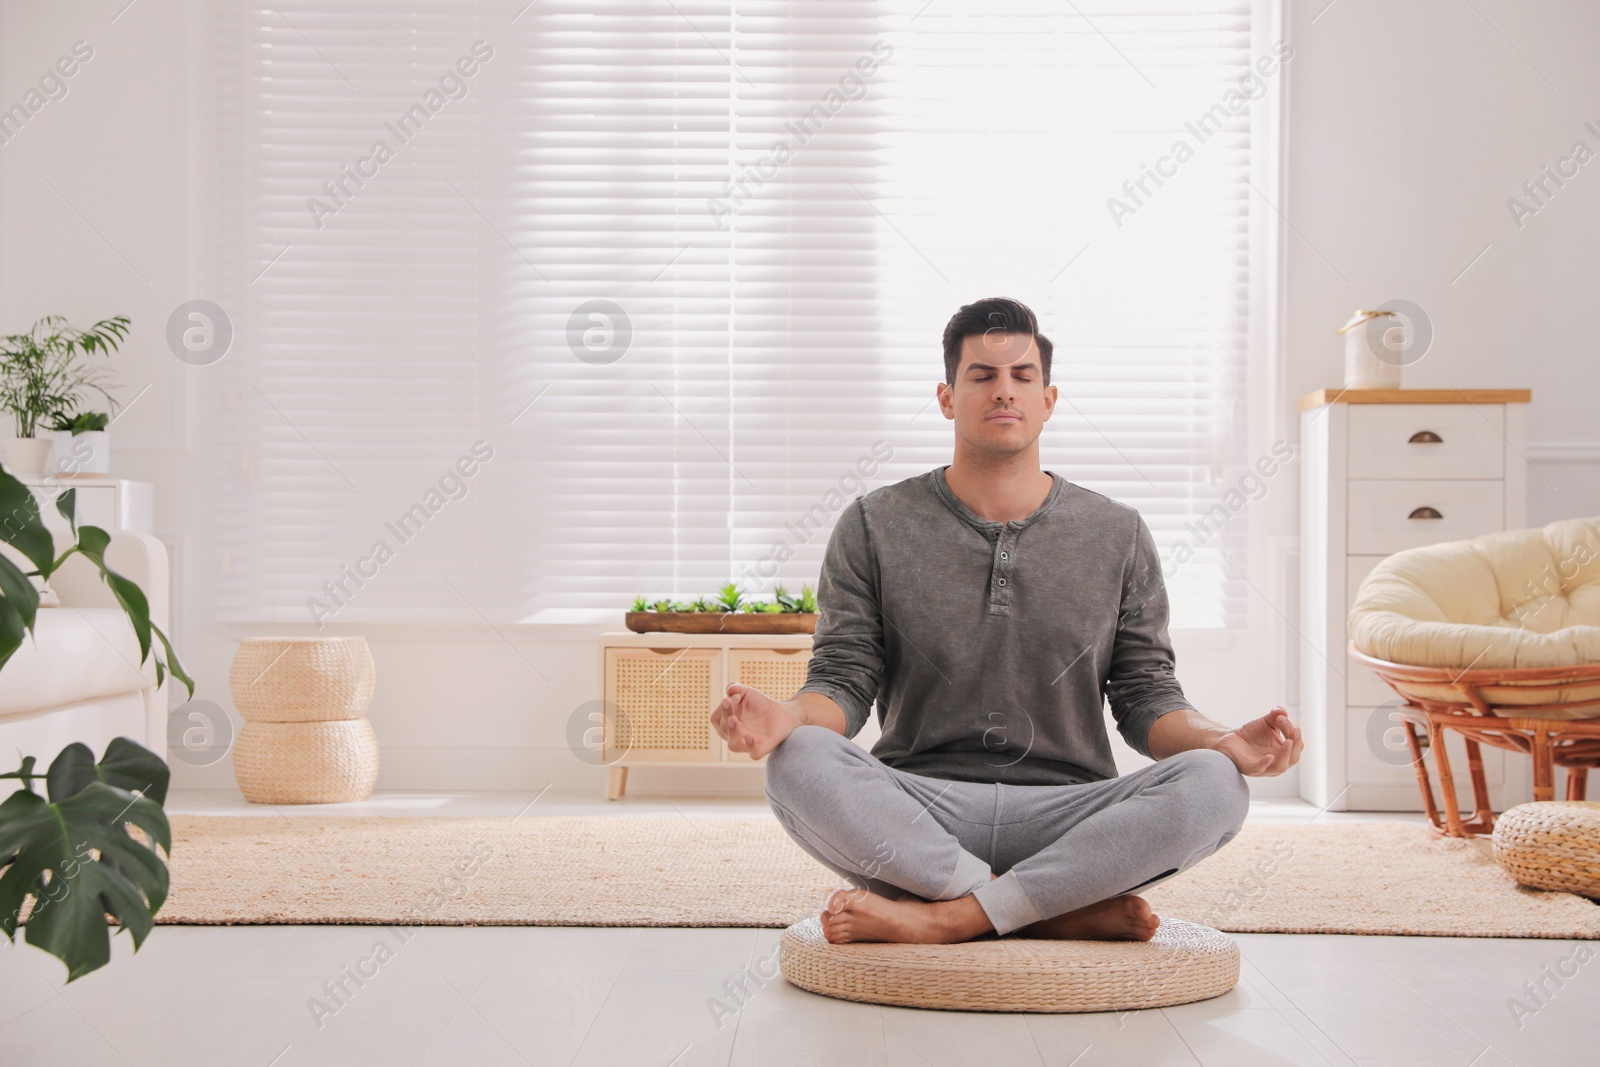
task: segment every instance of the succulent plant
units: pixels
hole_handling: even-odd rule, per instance
[[[792,594],[782,585],[775,586],[774,599],[770,602],[746,599],[733,581],[721,587],[718,598],[699,597],[691,601],[662,598],[651,601],[642,595],[635,596],[630,610],[634,612],[721,613],[817,613],[818,609],[815,592],[809,584],[804,584],[798,597]]]

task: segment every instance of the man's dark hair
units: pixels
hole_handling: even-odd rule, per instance
[[[961,307],[949,321],[943,333],[943,343],[946,383],[953,387],[960,360],[963,341],[967,336],[982,335],[991,330],[1003,333],[1029,334],[1033,337],[1039,351],[1044,386],[1049,386],[1053,348],[1052,342],[1039,331],[1036,316],[1027,306],[1011,298],[996,297],[983,299]]]

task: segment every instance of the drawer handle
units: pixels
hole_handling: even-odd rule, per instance
[[[1443,443],[1443,439],[1436,433],[1430,430],[1423,430],[1415,433],[1409,438],[1409,443]]]
[[[1408,517],[1410,519],[1442,519],[1442,514],[1437,510],[1428,506],[1423,506],[1412,511]]]

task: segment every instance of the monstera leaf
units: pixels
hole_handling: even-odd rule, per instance
[[[27,488],[8,473],[0,471],[0,519],[0,540],[8,544],[34,565],[36,571],[47,575],[52,570],[54,558],[52,538],[38,517],[37,504]],[[25,633],[32,631],[40,599],[26,572],[5,555],[0,554],[0,667],[21,646]]]
[[[150,620],[148,600],[137,584],[108,567],[104,558],[112,538],[102,529],[91,525],[78,526],[75,515],[75,488],[62,491],[56,499],[56,510],[70,522],[75,541],[57,558],[53,536],[40,518],[39,503],[28,488],[7,472],[0,470],[0,539],[21,554],[34,568],[26,572],[5,556],[0,554],[0,669],[21,646],[26,634],[33,632],[40,600],[29,578],[35,575],[47,580],[74,553],[82,555],[93,564],[132,624],[140,647],[140,664],[151,657],[152,638],[159,641],[165,655],[154,655],[157,685],[162,685],[168,672],[185,686],[191,698],[196,686],[178,659],[166,635]]]
[[[96,764],[92,752],[86,745],[75,743],[64,748],[53,762],[47,775],[48,794],[52,800],[72,796],[92,782],[99,781],[143,796],[163,806],[170,779],[170,769],[156,754],[125,737],[117,737],[110,742],[102,759]]]
[[[154,753],[123,736],[112,740],[99,764],[85,745],[74,743],[55,758],[46,777],[48,797],[34,793],[34,757],[26,757],[20,770],[0,776],[20,779],[23,785],[0,805],[0,865],[7,865],[0,877],[0,929],[12,941],[27,897],[34,901],[26,921],[26,942],[58,957],[67,965],[69,982],[106,964],[110,958],[109,915],[130,933],[137,952],[168,894],[169,872],[154,844],[170,853],[170,828],[162,807],[170,775],[167,765]],[[127,831],[127,823],[138,827],[151,844],[138,841]]]

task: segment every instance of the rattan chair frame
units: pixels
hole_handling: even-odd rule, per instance
[[[1364,654],[1351,641],[1348,650],[1353,660],[1374,670],[1405,702],[1397,713],[1405,725],[1408,746],[1431,828],[1440,836],[1467,837],[1491,835],[1495,823],[1482,762],[1482,744],[1527,755],[1532,759],[1534,801],[1554,800],[1554,767],[1568,769],[1566,800],[1585,800],[1587,769],[1600,766],[1600,717],[1585,719],[1543,716],[1539,712],[1568,712],[1584,708],[1600,709],[1600,699],[1529,704],[1495,704],[1484,697],[1484,687],[1515,684],[1524,692],[1556,691],[1577,684],[1600,681],[1600,663],[1536,668],[1443,668],[1395,663]],[[1444,742],[1446,729],[1463,735],[1475,810],[1464,818],[1456,799],[1454,777]],[[1415,683],[1456,688],[1462,695],[1458,702],[1431,700],[1405,692],[1400,683]],[[1435,754],[1443,811],[1436,801],[1422,751],[1422,735]]]

